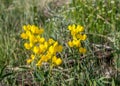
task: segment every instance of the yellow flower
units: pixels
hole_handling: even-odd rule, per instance
[[[35,59],[35,55],[32,54],[31,57],[32,61],[33,60]]]
[[[48,41],[49,45],[53,44],[55,42],[51,37]]]
[[[30,31],[26,31],[26,35],[29,37],[32,35]]]
[[[24,43],[24,47],[29,50],[32,46],[32,44],[30,43]]]
[[[68,44],[71,48],[72,47],[74,46],[71,40],[70,42],[69,40]]]
[[[43,55],[40,60],[43,62],[47,62],[48,61],[48,57],[47,57],[44,55]]]
[[[52,46],[49,47],[49,53],[50,51],[51,55],[55,53],[54,47]]]
[[[82,39],[84,37],[80,34],[77,34],[76,37],[78,39]]]
[[[30,42],[29,44],[31,48],[33,47],[33,43]]]
[[[44,29],[40,28],[40,30],[37,26],[33,25],[32,24],[31,28],[30,28],[32,33],[35,34],[39,34],[39,35],[43,33],[44,31]]]
[[[72,29],[74,30],[71,30],[71,35],[74,36],[78,33],[77,32],[76,29]]]
[[[78,39],[75,34],[73,37],[72,35],[73,40],[78,40]]]
[[[75,27],[75,24],[71,25],[69,25],[68,28],[70,31],[75,29],[76,25]]]
[[[81,25],[77,25],[76,30],[78,31],[76,32],[80,32],[84,31],[84,29]]]
[[[29,64],[33,61],[31,59],[27,59],[27,64]]]
[[[52,62],[56,65],[60,65],[62,62],[63,61],[59,58],[58,58],[55,56],[57,52],[61,52],[63,48],[61,45],[59,45],[57,41],[55,41],[52,39],[50,38],[47,42],[46,40],[43,36],[42,38],[41,35],[44,31],[44,29],[42,28],[40,28],[34,25],[24,25],[23,27],[24,31],[20,36],[22,37],[20,38],[26,39],[28,39],[26,40],[30,43],[24,43],[24,47],[29,50],[33,52],[30,53],[34,53],[31,55],[29,59],[27,59],[27,63],[30,64],[34,59],[35,61],[35,56],[36,55],[40,57],[39,61],[37,57],[38,62],[37,60],[36,66],[41,66],[43,62],[51,62],[52,59]],[[73,32],[75,32],[75,26],[76,25],[72,25],[71,28],[71,30],[74,30]],[[34,54],[35,54],[34,56],[33,54]]]
[[[37,67],[38,65],[38,67],[42,65],[42,60],[39,60],[36,65]]]
[[[55,62],[56,65],[60,65],[62,62],[63,61],[59,58],[57,58],[57,60]]]
[[[39,48],[40,47],[36,46],[33,48],[33,52],[36,54],[40,53],[39,52]]]
[[[53,44],[53,48],[54,47],[58,46],[58,42],[56,42]]]
[[[85,33],[84,35],[82,35],[80,39],[83,41],[86,40],[87,36]]]
[[[86,49],[81,47],[80,49],[79,47],[79,52],[83,54],[84,54],[88,51]]]
[[[52,59],[52,63],[56,65],[60,65],[62,62],[62,60],[61,59],[56,57],[57,56],[53,56]]]
[[[38,41],[42,38],[41,37],[40,35],[37,35],[36,38],[38,42],[40,42]]]
[[[40,43],[43,43],[45,40],[45,38],[41,37],[39,40]]]
[[[48,59],[49,61],[51,59],[52,55],[53,54],[49,53],[49,51],[47,51],[46,56]]]
[[[55,47],[56,52],[62,52],[63,47],[60,45],[59,45]]]
[[[57,59],[56,55],[55,57],[54,55],[52,58],[52,63],[55,63]]]
[[[31,25],[31,28],[30,29],[33,34],[39,33],[38,32],[38,27],[34,26],[36,25]]]
[[[24,31],[26,31],[30,30],[30,25],[25,25],[22,27]]]
[[[44,42],[44,49],[46,50],[48,47],[48,43],[46,42]]]
[[[32,54],[30,58],[31,59],[27,59],[27,64],[29,64],[35,59],[35,55]]]
[[[42,28],[39,29],[39,34],[42,34],[44,31],[44,29]]]
[[[82,26],[78,25],[76,27],[73,23],[73,25],[69,25],[68,28],[71,32],[71,35],[74,36],[80,32],[84,31],[84,28]]]
[[[80,47],[81,45],[80,41],[78,40],[73,40],[72,43],[73,41],[73,45],[77,46],[75,47]]]
[[[36,37],[34,35],[30,35],[29,37],[29,41],[32,43],[36,43],[38,41]]]
[[[28,35],[25,33],[23,33],[20,35],[22,39],[28,39]]]
[[[39,47],[40,51],[39,49],[39,53],[44,53],[46,50],[46,48],[44,44],[40,44]]]

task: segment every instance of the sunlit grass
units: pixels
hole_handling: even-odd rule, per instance
[[[120,4],[120,0],[72,0],[68,3],[61,5],[60,0],[58,2],[50,0],[37,0],[33,1],[27,0],[22,1],[20,0],[1,0],[0,3],[0,81],[0,85],[5,86],[31,85],[38,86],[75,86],[73,85],[80,86],[107,86],[105,85],[119,86],[120,78],[120,48],[120,10],[119,8]],[[19,37],[22,32],[22,26],[28,24],[35,25],[39,27],[43,27],[45,32],[43,36],[47,39],[52,38],[60,43],[64,48],[62,53],[58,53],[62,60],[62,64],[56,68],[55,66],[51,71],[47,64],[43,64],[45,65],[39,68],[32,65],[31,66],[26,64],[26,60],[31,53],[24,48],[24,41]],[[83,26],[85,30],[84,32],[87,36],[86,40],[81,43],[87,50],[86,54],[78,54],[76,48],[70,48],[67,43],[71,38],[70,34],[68,30],[68,25],[72,24],[79,25]]]

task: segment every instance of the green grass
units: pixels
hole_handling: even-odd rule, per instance
[[[32,83],[35,86],[119,86],[120,82],[120,25],[120,10],[119,8],[120,4],[120,0],[71,0],[70,4],[58,6],[53,3],[62,3],[60,2],[50,2],[41,5],[42,0],[31,1],[29,0],[20,1],[16,0],[1,0],[0,3],[0,85],[3,86],[21,86],[19,85],[25,86],[25,84],[31,86]],[[58,67],[53,68],[51,72],[48,67],[46,65],[45,67],[37,68],[34,66],[30,67],[26,64],[26,60],[29,56],[30,52],[26,51],[23,46],[24,41],[20,38],[20,34],[22,31],[22,26],[27,24],[34,24],[38,26],[42,26],[44,28],[45,32],[44,36],[47,38],[51,37],[59,41],[65,47],[63,51],[60,55],[63,60],[63,64]],[[87,49],[87,52],[84,58],[73,49],[69,48],[65,42],[69,40],[69,32],[66,27],[70,24],[79,24],[83,26],[88,37],[86,41],[83,43]],[[112,52],[106,51],[106,46],[112,48]],[[93,53],[99,49],[101,50],[97,53]],[[102,59],[103,54],[106,56]],[[109,77],[108,79],[107,74]],[[100,46],[100,48],[97,47]],[[109,74],[106,73],[111,73]]]

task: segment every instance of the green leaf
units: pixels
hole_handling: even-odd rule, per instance
[[[112,81],[112,86],[115,86],[115,83],[113,78]]]
[[[97,81],[98,86],[105,86],[101,81]]]
[[[41,81],[44,80],[44,74],[40,72],[35,72],[34,75],[35,76],[37,80]]]
[[[7,65],[4,65],[2,69],[0,71],[0,78],[3,74],[4,70],[5,69]]]
[[[97,86],[97,84],[95,80],[94,80],[93,84],[95,85],[93,86]]]
[[[107,78],[104,77],[102,77],[97,80],[99,81],[101,81]]]
[[[2,81],[4,78],[9,76],[13,74],[14,73],[8,73],[0,77],[0,81]]]
[[[89,85],[90,86],[92,86],[92,80],[88,79]]]
[[[23,67],[18,67],[25,70],[32,69],[30,67],[22,66]]]

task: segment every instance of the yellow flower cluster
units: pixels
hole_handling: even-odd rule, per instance
[[[56,54],[56,53],[61,52],[63,48],[62,46],[58,44],[59,43],[51,38],[47,40],[42,36],[42,34],[44,31],[44,29],[40,28],[36,27],[38,26],[32,25],[27,25],[23,26],[23,28],[24,32],[21,34],[21,38],[27,40],[24,44],[24,47],[32,52],[30,58],[28,59],[27,60],[28,65],[29,63],[34,62],[36,63],[36,66],[40,66],[43,64],[41,63],[48,62],[53,65],[60,65],[62,63],[62,59],[57,57]]]
[[[68,41],[68,45],[71,47],[75,47],[79,48],[79,52],[83,54],[86,53],[86,49],[82,47],[81,42],[82,41],[86,40],[87,37],[86,34],[83,34],[84,29],[81,25],[77,25],[73,24],[74,25],[69,25],[68,28],[70,30],[72,38],[72,40]]]

